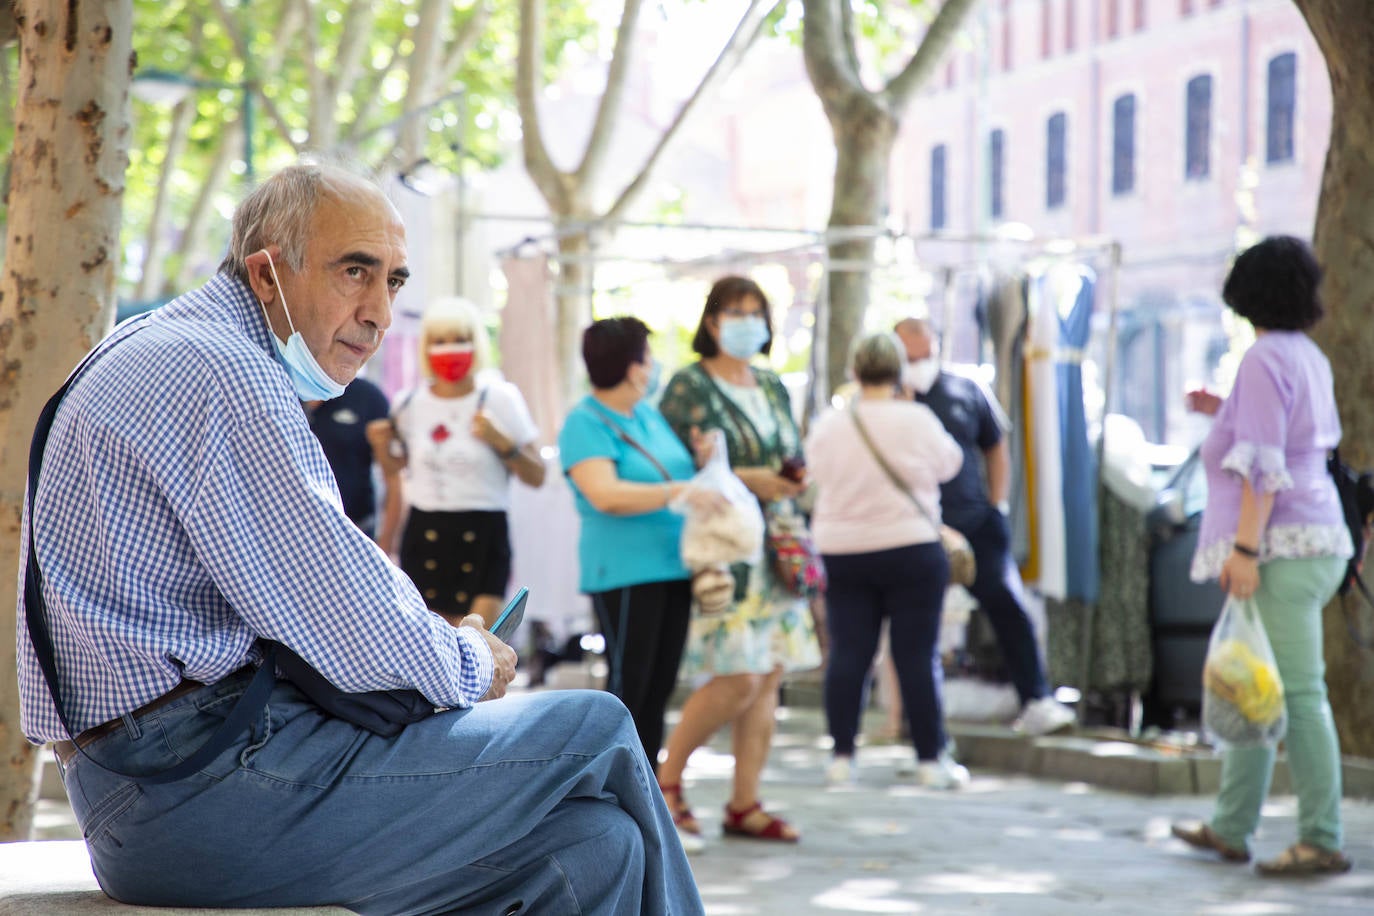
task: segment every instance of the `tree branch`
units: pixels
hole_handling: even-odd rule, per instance
[[[931,74],[956,36],[966,15],[973,9],[979,0],[946,0],[925,34],[917,50],[905,68],[888,83],[884,90],[893,111],[901,111],[913,93]]]
[[[413,50],[407,62],[407,89],[403,109],[407,112],[413,111],[419,99],[432,95],[432,82],[438,71],[443,32],[442,23],[447,0],[425,0],[421,8],[417,23],[411,34]],[[399,134],[397,147],[406,166],[421,155],[424,145],[424,123],[422,118],[410,118],[404,122]]]
[[[564,176],[553,163],[543,138],[536,99],[542,86],[541,68],[544,56],[544,0],[520,0],[519,40],[516,79],[516,99],[522,125],[522,149],[527,172],[555,214],[566,215],[571,209],[571,200],[566,190]]]
[[[451,44],[441,71],[440,86],[447,86],[454,81],[471,49],[484,30],[492,12],[489,0],[474,5],[472,12],[460,27]]]
[[[593,127],[582,159],[574,173],[581,184],[593,182],[603,164],[621,114],[621,102],[624,92],[642,0],[625,0],[622,17],[618,26],[615,46],[608,69],[605,89],[600,99]]]
[[[212,8],[229,36],[237,54],[246,62],[252,59],[244,36],[237,23],[224,4],[224,0],[215,0]],[[262,92],[258,86],[252,84],[245,91],[254,92],[257,99],[275,125],[282,138],[299,153],[301,146],[294,141],[291,128],[272,99]],[[274,56],[274,64],[263,68],[268,72],[274,72],[280,65],[282,51],[278,50]],[[278,49],[284,48],[286,43],[283,39],[278,45]]]
[[[699,101],[720,81],[726,78],[738,65],[744,55],[761,34],[763,23],[781,0],[750,0],[750,4],[724,47],[691,95],[683,104],[673,120],[660,137],[656,145],[634,179],[625,188],[607,212],[606,219],[618,219],[640,193],[649,180],[655,165],[674,136],[679,130]]]
[[[803,0],[804,13],[803,28],[803,57],[808,76],[833,124],[854,104],[867,101],[868,94],[863,86],[857,69],[851,66],[854,56],[854,49],[845,47],[845,38],[836,19],[837,7],[848,0]]]
[[[326,77],[326,90],[330,99],[335,99],[347,87],[351,89],[357,81],[361,63],[375,18],[372,3],[350,4],[345,19],[344,28],[335,57],[334,72]]]

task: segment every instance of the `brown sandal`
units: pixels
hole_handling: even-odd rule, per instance
[[[734,811],[727,802],[725,809],[725,816],[722,826],[723,832],[728,835],[746,838],[791,843],[797,843],[800,838],[788,822],[763,811],[761,802],[756,802],[741,811]],[[757,812],[766,819],[759,828],[746,827],[745,822]],[[788,835],[788,831],[792,831],[792,835]]]
[[[1352,861],[1339,851],[1327,849],[1303,842],[1292,845],[1275,859],[1256,864],[1257,874],[1268,876],[1280,877],[1340,874],[1347,872],[1352,868]]]
[[[659,787],[672,815],[675,826],[682,832],[698,836],[701,834],[701,827],[683,798],[681,784],[665,785],[660,782]]]
[[[1193,827],[1187,827],[1175,824],[1171,826],[1171,834],[1194,848],[1215,851],[1226,861],[1241,863],[1250,861],[1250,852],[1245,849],[1232,847],[1219,837],[1208,824],[1203,823]]]

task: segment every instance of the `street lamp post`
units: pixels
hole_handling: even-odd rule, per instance
[[[254,181],[253,146],[254,86],[247,82],[236,83],[201,79],[184,74],[153,68],[136,71],[132,80],[132,92],[144,101],[166,104],[176,104],[183,100],[191,91],[201,89],[241,91],[243,99],[240,119],[243,131],[245,178],[250,182]]]

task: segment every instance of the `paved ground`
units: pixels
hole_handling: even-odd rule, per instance
[[[1352,874],[1319,880],[1279,881],[1258,878],[1246,867],[1209,862],[1167,835],[1170,820],[1207,815],[1211,797],[1127,795],[1076,782],[1047,781],[974,769],[974,782],[963,792],[928,791],[894,775],[901,748],[860,748],[858,780],[854,787],[825,789],[822,773],[828,755],[818,710],[788,710],[765,781],[765,801],[805,833],[797,847],[719,837],[720,810],[728,792],[730,757],[718,752],[699,752],[688,772],[687,791],[710,841],[706,851],[692,858],[699,885],[711,916],[755,914],[915,913],[1054,914],[1086,912],[1256,914],[1374,913],[1374,803],[1347,800],[1344,810],[1349,852],[1358,864]],[[1266,858],[1279,853],[1295,836],[1295,803],[1291,797],[1273,798],[1255,852]]]
[[[765,802],[805,832],[797,846],[721,838],[718,826],[731,772],[725,735],[695,756],[687,774],[687,793],[707,831],[708,847],[691,860],[710,916],[833,914],[942,914],[1189,913],[1264,916],[1271,914],[1374,913],[1374,802],[1347,800],[1344,807],[1348,853],[1357,861],[1354,873],[1334,878],[1288,881],[1258,878],[1246,867],[1208,861],[1167,836],[1171,819],[1206,816],[1211,797],[1198,795],[1150,796],[1114,792],[1083,783],[1036,779],[975,768],[973,785],[957,794],[921,789],[894,774],[902,748],[862,747],[857,782],[852,787],[825,789],[822,774],[828,756],[820,712],[810,707],[783,710],[776,748],[765,776]],[[1264,858],[1277,854],[1295,835],[1293,798],[1272,798],[1255,851]],[[65,803],[45,801],[39,834],[51,839],[79,837]]]

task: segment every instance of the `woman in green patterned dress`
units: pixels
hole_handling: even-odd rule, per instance
[[[667,743],[667,757],[658,770],[661,787],[681,831],[699,833],[700,827],[682,797],[681,776],[690,754],[726,724],[731,724],[735,768],[731,798],[725,809],[723,827],[725,834],[794,843],[800,836],[792,826],[763,810],[758,787],[774,733],[774,715],[781,678],[787,673],[819,667],[821,658],[807,597],[787,590],[762,560],[731,568],[736,580],[735,601],[724,613],[694,616],[682,667],[683,677],[710,675],[710,679],[691,694]],[[665,389],[659,409],[680,438],[690,445],[693,431],[723,430],[733,471],[759,499],[766,515],[800,515],[794,501],[803,485],[779,473],[784,459],[801,456],[801,442],[785,389],[775,372],[749,365],[753,356],[769,351],[772,334],[767,299],[757,284],[743,276],[719,279],[708,296],[692,347],[703,359],[675,374]]]

